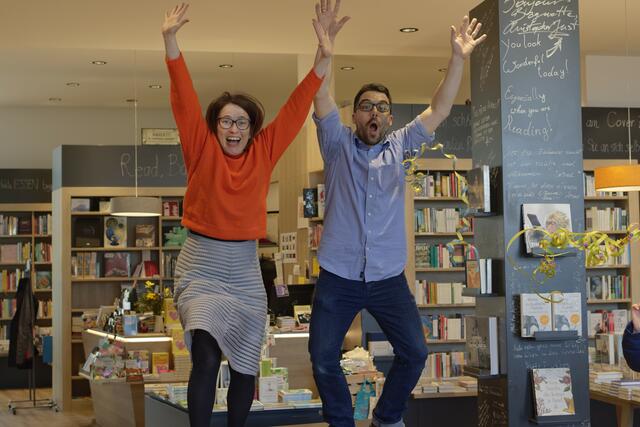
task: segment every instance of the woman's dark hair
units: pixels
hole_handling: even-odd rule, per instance
[[[378,83],[369,83],[364,85],[363,85],[356,95],[354,99],[353,110],[356,111],[360,98],[362,94],[368,91],[380,92],[386,95],[391,105],[392,101],[389,90],[386,86]]]
[[[211,132],[215,134],[217,130],[217,120],[221,111],[226,104],[234,104],[240,107],[248,113],[250,121],[250,138],[247,147],[253,142],[253,137],[261,130],[264,119],[264,109],[261,103],[255,98],[247,94],[239,93],[233,93],[225,92],[209,104],[206,114],[206,121]]]

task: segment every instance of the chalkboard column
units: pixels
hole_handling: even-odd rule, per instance
[[[473,54],[471,59],[472,103],[472,152],[474,166],[485,165],[501,167],[502,192],[491,196],[500,198],[503,209],[498,216],[477,219],[474,238],[481,257],[502,260],[498,265],[499,296],[477,299],[476,315],[499,316],[500,377],[479,380],[479,426],[507,425],[512,426],[534,425],[530,418],[534,415],[530,368],[570,367],[572,376],[576,416],[561,425],[580,425],[589,419],[588,369],[584,256],[557,258],[557,275],[540,288],[529,278],[540,259],[525,257],[522,238],[506,253],[508,242],[522,227],[522,203],[570,203],[573,231],[583,231],[583,205],[578,0],[487,0],[473,10],[470,15],[481,21],[488,38]],[[537,291],[582,292],[582,337],[567,341],[537,341],[520,338],[518,295]],[[508,255],[525,270],[518,272],[507,260]]]

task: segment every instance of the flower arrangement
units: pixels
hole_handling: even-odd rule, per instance
[[[144,285],[145,289],[143,293],[138,296],[135,305],[136,311],[139,313],[152,312],[156,315],[160,315],[162,308],[162,296],[158,289],[158,285],[150,281],[146,281]]]

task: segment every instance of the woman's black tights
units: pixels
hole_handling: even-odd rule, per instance
[[[187,393],[190,427],[209,427],[212,410],[215,398],[216,382],[222,355],[221,349],[215,339],[206,331],[197,329],[193,332],[191,353],[192,361],[192,369],[189,381]],[[255,390],[255,376],[243,374],[235,371],[230,367],[231,378],[227,398],[228,416],[228,427],[244,427],[252,403]]]

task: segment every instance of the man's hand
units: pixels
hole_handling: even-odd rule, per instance
[[[640,304],[634,304],[633,303],[631,313],[632,311],[632,321],[633,325],[634,333],[640,333]]]
[[[451,26],[451,43],[453,56],[457,57],[464,60],[469,56],[476,46],[483,42],[487,38],[486,33],[479,37],[477,37],[482,26],[475,18],[469,23],[469,16],[464,16],[463,21],[459,29],[457,29],[453,26]]]

